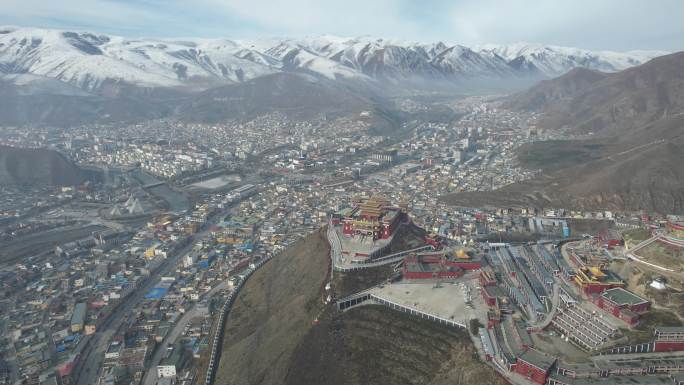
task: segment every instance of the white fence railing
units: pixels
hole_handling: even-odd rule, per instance
[[[438,316],[434,314],[428,313],[412,307],[406,306],[379,296],[368,291],[362,291],[337,301],[338,310],[345,311],[357,306],[364,305],[371,303],[377,304],[389,307],[389,308],[430,320],[437,323],[459,328],[467,328],[467,320],[458,321]]]

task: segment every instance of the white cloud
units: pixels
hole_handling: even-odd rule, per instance
[[[228,15],[234,15],[243,20],[248,20],[266,32],[289,35],[333,34],[350,36],[369,35],[406,37],[414,34],[416,27],[422,21],[406,19],[399,14],[398,0],[356,0],[338,1],[304,0],[234,0],[230,1],[210,0],[199,0],[195,3]]]
[[[81,25],[90,25],[101,26],[106,29],[118,29],[123,31],[152,22],[159,21],[159,14],[143,8],[134,4],[114,1],[96,0],[64,0],[54,1],[32,0],[0,0],[0,6],[7,17],[19,20],[36,20],[36,26],[40,26],[38,22],[52,20],[56,22],[63,21]]]
[[[637,0],[581,0],[565,1],[543,0],[509,0],[505,1],[480,0],[476,1],[461,1],[449,10],[452,32],[467,44],[479,44],[487,42],[506,43],[521,41],[532,41],[548,44],[573,45],[596,49],[612,49],[659,48],[680,49],[684,48],[684,26],[678,19],[678,15],[684,12],[684,3],[676,0],[664,0],[653,2]],[[662,39],[669,35],[679,36],[673,39]]]

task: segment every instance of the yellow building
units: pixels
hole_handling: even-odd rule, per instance
[[[145,258],[150,259],[154,258],[155,254],[155,251],[157,247],[157,245],[154,245],[146,249],[144,256],[145,254]]]
[[[588,267],[582,267],[577,270],[575,278],[574,278],[577,285],[587,294],[600,293],[606,290],[617,287],[624,287],[625,285],[623,281],[613,273],[598,266],[590,266]]]

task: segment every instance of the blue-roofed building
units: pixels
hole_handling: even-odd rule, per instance
[[[155,300],[163,298],[165,294],[166,294],[168,289],[159,287],[154,287],[156,288],[152,288],[145,296],[145,299]]]

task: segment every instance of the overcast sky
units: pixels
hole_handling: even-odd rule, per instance
[[[676,51],[684,49],[684,0],[499,0],[273,0],[0,0],[0,24],[85,30],[135,37],[219,37],[244,38],[285,36],[290,37],[312,36],[328,34],[351,37],[364,35],[427,42],[442,41],[467,45],[494,43],[531,42],[610,50],[657,49]]]

